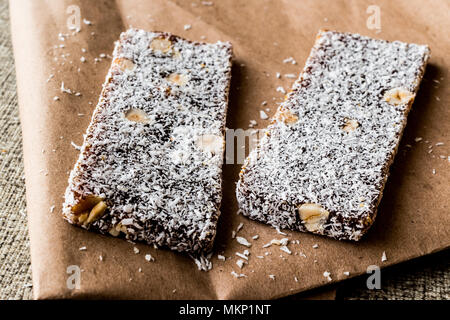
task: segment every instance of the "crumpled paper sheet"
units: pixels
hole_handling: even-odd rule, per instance
[[[447,32],[449,28],[449,1],[433,1],[433,5],[424,6],[422,1],[302,1],[232,0],[207,2],[193,1],[162,1],[13,0],[10,4],[24,150],[34,294],[37,299],[55,298],[224,299],[260,299],[282,297],[346,279],[345,270],[352,276],[364,274],[369,265],[386,266],[448,248],[450,243],[449,141],[448,136],[450,123],[447,54],[450,50]],[[60,211],[68,176],[79,153],[70,143],[80,145],[111,61],[101,54],[110,54],[119,34],[130,26],[150,30],[164,30],[193,40],[232,41],[235,55],[227,127],[247,129],[250,120],[255,119],[261,129],[269,123],[259,118],[259,110],[269,108],[272,116],[283,95],[275,89],[280,86],[288,90],[294,80],[283,76],[289,73],[298,75],[320,28],[359,33],[385,39],[428,44],[432,51],[432,58],[409,118],[409,122],[385,190],[375,225],[360,243],[341,242],[314,235],[290,232],[288,238],[301,243],[288,245],[294,254],[286,254],[276,246],[261,248],[271,240],[284,238],[272,228],[236,215],[235,186],[240,164],[224,166],[224,197],[213,259],[214,268],[208,272],[199,272],[191,259],[182,254],[95,234],[72,226],[62,220]],[[238,234],[251,241],[249,264],[240,270],[235,263],[238,258],[234,253],[245,250],[230,236],[240,223],[245,224]],[[67,23],[73,23],[71,4],[79,7],[82,19],[80,32],[69,31]],[[373,12],[373,4],[381,9],[381,30],[372,29],[376,20],[367,21]],[[79,288],[75,286],[73,268],[80,268]],[[60,92],[61,83],[81,96]],[[217,259],[217,252],[229,258],[225,263]],[[238,279],[229,274],[233,271],[247,275]],[[149,253],[156,259],[148,263],[143,257]],[[298,64],[282,62],[292,56]],[[322,274],[326,271],[330,273],[331,282]],[[384,251],[388,261],[380,261]],[[60,34],[70,34],[62,41]],[[259,235],[259,240],[252,240],[253,235]]]

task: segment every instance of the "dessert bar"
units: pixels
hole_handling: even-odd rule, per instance
[[[175,250],[196,253],[210,250],[214,240],[222,195],[221,187],[225,124],[231,73],[232,46],[227,42],[219,42],[212,44],[188,41],[167,33],[131,29],[121,34],[115,46],[112,63],[98,103],[86,133],[79,157],[70,175],[63,208],[63,216],[68,222],[90,230],[165,247]]]
[[[238,182],[236,192],[240,210],[246,216],[278,228],[316,233],[338,239],[359,240],[373,224],[389,172],[389,168],[394,158],[406,123],[407,117],[425,70],[430,53],[428,46],[372,39],[361,35],[320,30],[304,69],[285,100],[280,106],[264,136],[245,161]]]

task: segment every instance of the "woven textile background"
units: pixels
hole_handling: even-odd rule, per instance
[[[8,4],[8,0],[0,0],[0,299],[32,299],[31,274],[31,268],[29,252],[29,242],[27,230],[25,191],[23,171],[21,133],[18,113],[13,54],[11,45]],[[367,290],[365,283],[366,279],[362,277],[347,281],[339,285],[337,292],[337,299],[450,299],[450,250],[396,266],[382,272],[382,290]]]

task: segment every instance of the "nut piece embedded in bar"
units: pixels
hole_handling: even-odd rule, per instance
[[[384,100],[391,104],[395,105],[406,104],[413,100],[415,95],[409,91],[403,88],[399,87],[400,88],[394,88],[387,91],[384,95]]]
[[[122,71],[128,70],[132,70],[134,69],[136,65],[135,66],[134,62],[129,59],[125,58],[116,58],[113,63],[119,67]]]
[[[129,109],[125,114],[125,118],[129,120],[130,121],[141,123],[148,123],[149,121],[149,119],[147,115],[143,110],[139,109]]]
[[[151,41],[150,48],[155,51],[159,51],[163,53],[166,53],[170,51],[172,44],[170,40],[165,38],[156,38]]]
[[[99,203],[94,206],[90,212],[88,217],[84,224],[89,224],[99,219],[105,212],[107,208],[107,206],[105,202],[104,201],[100,201]]]
[[[355,130],[359,127],[359,125],[358,121],[350,119],[345,119],[345,123],[342,129],[344,129],[342,130],[348,133],[351,132]]]
[[[319,205],[314,203],[305,203],[298,207],[300,217],[308,231],[313,232],[318,231],[326,221],[329,215],[329,212]]]
[[[91,209],[101,201],[104,200],[100,197],[94,196],[93,195],[89,195],[84,199],[81,200],[71,208],[71,212],[75,215],[80,215],[84,213],[89,213]]]
[[[298,116],[297,116],[289,110],[285,109],[279,108],[276,113],[275,115],[275,119],[279,121],[283,122],[287,124],[292,124],[297,122],[298,120]]]
[[[173,84],[180,86],[186,85],[188,81],[189,80],[187,75],[175,73],[173,73],[166,79]]]

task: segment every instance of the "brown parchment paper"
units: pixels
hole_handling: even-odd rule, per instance
[[[450,3],[444,0],[425,5],[421,0],[387,1],[324,1],[215,0],[211,3],[197,1],[132,0],[100,1],[76,0],[12,0],[10,6],[23,139],[34,292],[35,298],[70,298],[233,299],[245,298],[256,299],[281,297],[326,285],[349,278],[342,273],[349,270],[351,276],[364,274],[369,265],[387,266],[447,248],[450,243],[449,132],[450,122],[447,55],[450,50],[448,39]],[[269,121],[259,119],[259,109],[268,108],[271,116],[283,97],[276,89],[279,85],[288,90],[294,80],[284,77],[277,79],[275,74],[299,73],[320,28],[359,33],[385,39],[428,44],[432,51],[432,58],[409,118],[407,128],[386,187],[375,225],[360,243],[342,242],[303,233],[289,232],[289,239],[300,240],[300,245],[289,245],[296,254],[288,255],[275,246],[265,249],[261,246],[275,238],[283,238],[274,229],[238,215],[234,192],[240,165],[224,165],[224,195],[212,271],[199,272],[191,259],[182,254],[95,234],[69,225],[61,217],[60,211],[69,172],[79,154],[70,142],[80,145],[110,63],[108,57],[94,62],[102,53],[110,54],[115,40],[129,25],[145,29],[169,31],[192,40],[227,40],[232,42],[235,55],[227,127],[247,129],[250,119],[257,120],[259,129],[265,127]],[[236,265],[235,252],[245,250],[230,235],[242,221],[244,227],[238,233],[248,239],[257,234],[261,237],[253,242],[249,263],[241,271]],[[72,35],[67,26],[69,5],[79,6],[83,19],[91,20],[92,26],[81,22],[81,30]],[[377,5],[381,10],[381,30],[368,29],[368,5]],[[80,266],[81,272],[80,289],[69,289],[67,268],[72,265]],[[81,97],[60,92],[61,82]],[[217,253],[221,252],[230,259],[225,262],[217,260]],[[248,277],[236,279],[229,273],[233,270]],[[148,252],[157,260],[149,263],[143,258]],[[293,57],[298,64],[282,63],[287,57]],[[331,283],[322,275],[326,271],[331,272]],[[61,41],[58,33],[71,34]],[[388,261],[380,261],[385,250]],[[270,252],[263,260],[255,257]],[[268,101],[267,107],[260,107],[263,101]],[[137,247],[140,252],[135,254],[132,247]],[[185,30],[184,25],[192,25],[191,29]]]

